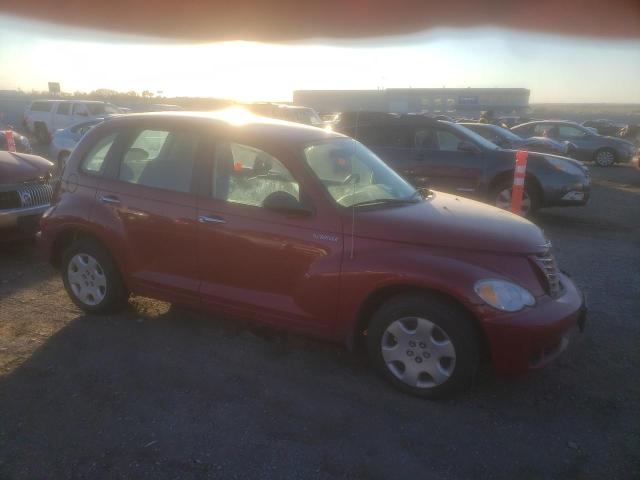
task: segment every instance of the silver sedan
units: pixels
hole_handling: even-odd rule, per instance
[[[50,144],[49,158],[57,165],[58,170],[61,170],[72,151],[84,134],[94,126],[105,120],[105,118],[94,118],[94,119],[82,121],[74,124],[66,128],[58,130],[54,135]]]

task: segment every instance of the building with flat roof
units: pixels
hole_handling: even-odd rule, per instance
[[[405,88],[403,89],[366,90],[295,90],[293,96],[294,104],[313,108],[320,113],[328,113],[346,111],[381,111],[393,113],[410,113],[455,114],[459,116],[479,116],[480,112],[490,110],[502,114],[526,114],[530,112],[529,102],[530,90],[523,88]]]

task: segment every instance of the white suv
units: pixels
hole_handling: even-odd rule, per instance
[[[104,117],[105,115],[122,113],[120,109],[114,105],[106,102],[96,101],[62,100],[38,100],[32,102],[26,110],[24,114],[24,123],[27,129],[36,136],[37,140],[41,143],[48,143],[56,130],[61,129],[83,120],[87,120]]]

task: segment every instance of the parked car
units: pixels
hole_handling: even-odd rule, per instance
[[[615,122],[611,120],[603,119],[598,119],[596,120],[589,120],[582,123],[581,125],[586,128],[595,129],[596,133],[607,136],[617,136],[620,132],[626,125]]]
[[[520,150],[524,150],[541,153],[548,153],[556,155],[571,157],[574,154],[576,146],[567,141],[561,143],[545,137],[537,137],[523,138],[514,133],[510,130],[493,124],[473,123],[460,122],[459,124],[477,133],[488,140],[502,148]]]
[[[619,162],[629,162],[635,154],[636,148],[633,143],[623,139],[596,134],[587,128],[574,122],[562,121],[535,121],[513,127],[511,130],[520,136],[526,138],[534,136],[544,136],[559,141],[569,141],[576,145],[575,158],[584,161],[593,161],[601,167],[607,167]]]
[[[94,119],[78,122],[66,128],[58,130],[53,136],[49,149],[49,158],[54,159],[58,169],[61,171],[72,151],[84,134],[90,130],[94,126],[104,121],[105,117],[99,117]]]
[[[20,153],[32,153],[32,148],[28,139],[26,136],[22,135],[17,132],[12,130],[13,134],[14,142],[16,147],[16,151]],[[6,135],[7,130],[0,130],[0,150],[8,150]]]
[[[249,104],[244,107],[251,112],[260,115],[272,118],[319,127],[325,126],[325,123],[313,108],[293,105],[271,103],[265,102]]]
[[[45,144],[49,143],[54,132],[81,121],[104,117],[105,115],[121,113],[118,107],[107,102],[78,100],[38,100],[31,103],[24,113],[24,124],[30,133],[34,134],[39,143]]]
[[[52,194],[54,165],[44,158],[29,154],[0,151],[0,242],[15,240],[33,236],[39,229],[38,223],[41,215],[49,206]]]
[[[171,111],[180,111],[184,110],[181,106],[172,104],[153,104],[149,107],[148,111],[152,112]]]
[[[511,207],[511,193],[514,175],[515,151],[501,148],[460,124],[440,121],[417,115],[386,115],[359,125],[357,129],[340,123],[333,128],[337,131],[355,137],[370,148],[406,179],[416,187],[428,187],[473,198],[506,209]],[[540,208],[554,206],[577,206],[587,204],[590,194],[590,177],[587,168],[579,162],[568,158],[546,154],[530,153],[528,162],[522,211],[527,215]]]
[[[53,265],[60,270],[66,290],[74,303],[87,312],[106,313],[122,306],[130,291],[198,309],[216,311],[353,345],[364,341],[374,366],[392,384],[406,392],[427,397],[446,395],[470,386],[483,354],[501,371],[520,372],[544,367],[566,348],[569,329],[584,324],[585,308],[580,290],[555,264],[549,243],[539,228],[518,216],[472,201],[436,191],[422,195],[356,140],[329,131],[245,114],[225,112],[201,114],[147,114],[116,117],[94,127],[80,142],[69,159],[52,206],[42,218],[42,246]]]
[[[527,122],[534,120],[529,117],[513,115],[509,116],[500,116],[497,120],[499,125],[503,125],[509,128]]]

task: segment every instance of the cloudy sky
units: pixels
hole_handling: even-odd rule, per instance
[[[640,41],[621,41],[555,36],[504,30],[490,27],[473,29],[442,29],[404,37],[339,42],[320,39],[288,44],[267,44],[243,42],[229,42],[210,44],[189,44],[48,25],[0,15],[0,89],[46,90],[48,81],[59,81],[64,91],[72,92],[108,88],[121,91],[142,90],[160,91],[167,96],[208,96],[248,101],[263,100],[291,100],[294,89],[361,89],[419,87],[522,87],[531,89],[531,102],[640,102]]]

